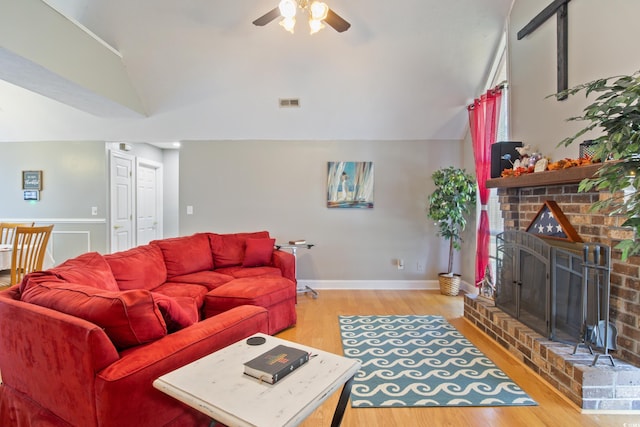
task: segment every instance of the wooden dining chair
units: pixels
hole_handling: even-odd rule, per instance
[[[28,223],[20,223],[4,222],[0,222],[0,244],[5,245],[3,244],[13,245],[14,238],[15,234],[15,230],[18,226],[25,227],[30,227],[34,226],[34,222]]]
[[[22,278],[27,274],[33,271],[41,270],[43,265],[46,249],[54,225],[49,226],[17,227],[15,232],[15,236],[12,254],[11,286],[21,282]]]

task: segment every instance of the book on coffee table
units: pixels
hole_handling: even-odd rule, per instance
[[[258,379],[267,383],[274,384],[296,369],[306,363],[309,359],[309,352],[284,345],[279,345],[244,364],[244,374]]]

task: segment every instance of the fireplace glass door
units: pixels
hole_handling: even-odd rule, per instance
[[[534,236],[520,232],[506,231],[498,235],[497,246],[496,305],[504,311],[546,337],[550,336],[549,310],[550,292],[549,255],[550,247]]]

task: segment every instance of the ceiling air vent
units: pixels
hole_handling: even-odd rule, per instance
[[[282,108],[295,108],[300,107],[300,103],[298,98],[280,98],[279,101],[279,106]]]

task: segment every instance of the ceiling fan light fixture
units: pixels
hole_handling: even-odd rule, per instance
[[[311,4],[309,9],[312,20],[322,21],[327,18],[329,8],[326,3],[318,1],[313,1]]]
[[[314,19],[310,19],[309,21],[310,33],[312,35],[318,32],[325,27],[321,20]]]
[[[292,34],[294,33],[294,29],[296,21],[295,17],[290,17],[292,18],[284,17],[280,22],[280,24],[284,29]]]
[[[280,14],[286,19],[290,19],[295,17],[297,8],[297,3],[293,0],[280,0],[279,6]]]
[[[296,20],[297,8],[301,9],[308,17],[311,35],[323,29],[326,25],[331,27],[336,31],[341,33],[349,29],[351,24],[340,16],[334,11],[322,0],[278,0],[278,6],[253,21],[253,24],[260,27],[264,26],[281,17],[280,25],[287,31],[293,33]]]

